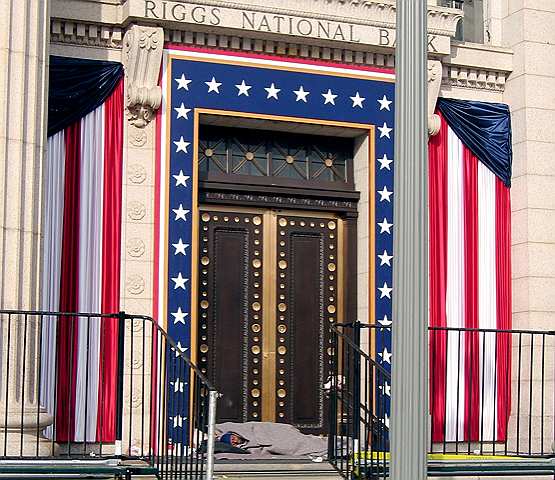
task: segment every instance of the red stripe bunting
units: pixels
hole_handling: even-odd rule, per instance
[[[464,262],[465,306],[465,328],[479,328],[478,261],[478,160],[467,147],[463,147],[464,169],[463,189],[464,193],[464,246],[465,258]],[[465,440],[479,440],[479,415],[472,414],[479,411],[480,406],[479,333],[467,332],[464,337],[465,349],[464,361],[465,365],[465,403],[464,410],[465,414],[464,433]]]
[[[446,326],[446,302],[447,264],[447,214],[448,206],[447,187],[448,149],[447,134],[448,130],[446,122],[441,115],[441,128],[439,133],[430,139],[429,146],[429,192],[430,216],[429,220],[430,250],[430,326]],[[442,331],[432,331],[430,335],[430,357],[431,375],[430,402],[431,408],[434,413],[432,420],[432,441],[440,441],[444,435],[445,422],[446,382],[445,374],[446,370],[446,334]]]
[[[497,328],[501,330],[512,328],[511,310],[512,302],[511,273],[511,217],[510,190],[500,179],[496,177],[496,266],[497,288]],[[497,364],[497,433],[498,441],[505,441],[507,433],[508,422],[511,409],[511,388],[510,384],[511,374],[511,334],[498,334],[497,343],[497,352],[499,352]]]
[[[80,122],[76,122],[65,129],[65,181],[61,265],[60,294],[60,312],[76,312],[78,308],[79,276],[79,221],[80,199],[80,153],[81,133]],[[77,317],[61,317],[58,325],[57,372],[57,401],[55,431],[57,442],[69,441],[74,438],[75,426],[75,399],[77,355],[78,321]]]
[[[123,81],[121,80],[105,104],[104,173],[102,260],[102,292],[101,305],[102,313],[111,313],[118,312],[120,307],[120,254],[121,232],[122,189],[123,111]],[[115,431],[118,343],[118,319],[104,319],[101,329],[99,392],[99,406],[97,426],[97,441],[110,442],[115,440]]]

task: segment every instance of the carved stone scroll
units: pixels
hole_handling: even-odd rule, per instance
[[[442,65],[440,61],[436,60],[428,60],[428,132],[430,136],[434,136],[440,131],[441,123],[439,115],[434,113],[440,89],[442,76]]]
[[[164,35],[162,28],[133,25],[126,32],[124,38],[124,50],[123,60],[125,69],[126,91],[126,104],[129,120],[135,127],[144,128],[152,119],[161,102],[161,89],[158,83],[162,54]]]

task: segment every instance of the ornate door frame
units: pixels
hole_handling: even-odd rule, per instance
[[[375,263],[376,254],[384,250],[392,251],[391,221],[393,217],[392,203],[378,198],[377,190],[385,185],[392,185],[393,169],[390,165],[393,157],[393,108],[389,107],[394,96],[394,76],[392,70],[348,66],[337,63],[313,62],[291,59],[279,59],[262,55],[237,55],[226,51],[192,48],[179,48],[171,45],[164,52],[162,71],[162,104],[157,123],[157,164],[155,188],[155,243],[153,285],[154,315],[180,347],[190,354],[194,362],[196,347],[190,343],[197,335],[197,310],[191,301],[197,297],[197,270],[195,261],[198,251],[197,233],[198,199],[198,132],[201,115],[213,113],[222,115],[319,125],[339,126],[364,130],[368,145],[368,240],[369,244],[368,321],[373,322],[385,315],[391,315],[391,294],[385,298],[376,292],[376,283],[391,285],[391,269]],[[390,348],[390,339],[385,332],[379,331],[380,342]],[[267,89],[281,89],[277,99],[266,95]],[[191,280],[183,289],[174,285],[181,285],[181,277]],[[244,90],[248,85],[250,94],[240,94],[239,86]],[[182,394],[187,397],[192,393],[187,387]],[[375,223],[378,218],[384,221],[379,226]],[[312,96],[305,98],[311,88]],[[377,158],[381,165],[376,168]]]

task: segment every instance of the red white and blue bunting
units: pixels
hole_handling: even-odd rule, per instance
[[[121,64],[57,57],[51,57],[48,149],[44,165],[44,185],[42,274],[41,307],[44,311],[65,312],[115,313],[119,311],[120,301],[122,163],[123,151],[123,72]],[[59,441],[115,441],[116,378],[118,326],[116,320],[88,319],[84,317],[45,317],[42,326],[41,402],[55,419],[47,433]]]
[[[363,68],[350,68],[340,64],[300,61],[255,55],[244,55],[194,49],[180,50],[169,47],[164,54],[162,78],[163,101],[158,143],[160,158],[156,184],[157,189],[155,291],[155,311],[159,322],[167,327],[167,331],[180,347],[195,357],[195,263],[197,238],[197,170],[195,162],[198,122],[200,109],[237,113],[283,119],[310,119],[316,124],[321,121],[335,121],[370,126],[375,138],[375,151],[371,152],[376,164],[367,166],[375,172],[370,194],[374,196],[375,222],[371,235],[375,237],[375,250],[371,256],[383,255],[372,273],[377,288],[369,294],[375,297],[375,310],[364,321],[378,320],[388,325],[391,318],[392,272],[391,266],[393,213],[393,149],[394,87],[392,71]],[[180,412],[170,412],[174,420],[170,435],[179,444],[179,430],[184,424]],[[377,342],[380,351],[391,351],[389,332],[379,331]],[[186,388],[176,393],[187,398],[189,392]],[[390,363],[386,354],[382,360],[385,365]]]
[[[506,105],[439,99],[441,126],[439,134],[430,140],[429,153],[430,253],[430,326],[435,327],[449,327],[455,329],[474,328],[500,330],[511,328],[511,230],[510,185],[512,153],[509,109]],[[430,333],[430,406],[432,414],[432,441],[505,441],[511,402],[511,338],[509,334],[475,333],[453,330],[448,332],[436,330]]]

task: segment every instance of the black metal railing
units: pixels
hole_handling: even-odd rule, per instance
[[[389,440],[388,398],[391,382],[389,372],[371,358],[369,354],[360,348],[360,337],[362,324],[356,322],[351,324],[343,324],[330,327],[333,346],[333,370],[329,388],[330,401],[328,459],[345,478],[358,477],[362,478],[387,479]]]
[[[133,464],[138,471],[140,466],[150,467],[160,478],[191,479],[211,478],[213,462],[213,430],[217,392],[179,346],[175,344],[151,317],[123,313],[107,314],[0,310],[0,472],[2,461],[57,460],[80,460],[108,461],[114,465]]]
[[[553,457],[555,409],[555,331],[546,331],[429,327],[430,370],[430,434],[429,453],[486,457]],[[329,460],[345,478],[353,477],[375,479],[387,478],[389,461],[389,417],[391,378],[389,371],[374,358],[372,346],[378,330],[390,332],[391,328],[354,322],[331,327],[334,352],[330,394]],[[367,336],[367,351],[361,347],[361,331]]]
[[[485,329],[429,327],[430,355],[430,397],[432,452],[474,455],[493,455],[539,457],[553,456],[554,427],[555,331]]]

